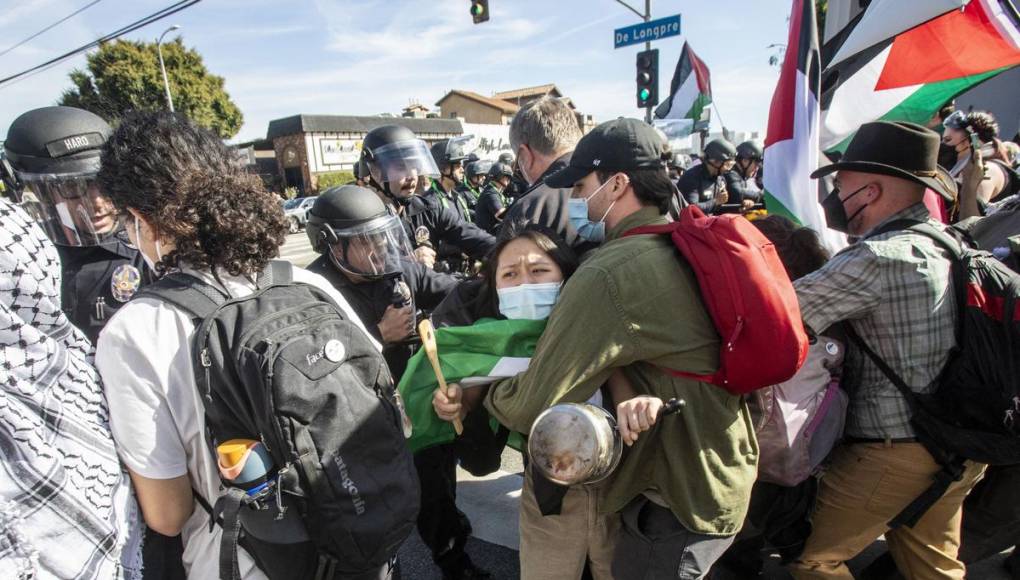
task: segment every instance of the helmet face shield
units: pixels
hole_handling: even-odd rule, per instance
[[[446,151],[449,162],[454,163],[467,159],[476,149],[475,139],[473,135],[465,135],[457,137],[451,138],[446,145]]]
[[[440,173],[425,142],[419,139],[394,142],[377,148],[372,151],[368,161],[372,176],[379,184],[388,183],[397,185],[391,189],[403,189],[403,183],[409,183],[416,182],[421,176],[438,177]]]
[[[335,264],[343,270],[355,275],[370,279],[378,279],[398,276],[402,271],[402,261],[411,259],[411,250],[403,224],[396,215],[385,215],[362,224],[341,229],[330,227],[332,234],[328,249]]]
[[[72,174],[37,174],[17,172],[22,185],[21,200],[22,207],[38,221],[52,241],[57,245],[83,247],[99,245],[116,234],[119,228],[118,213],[111,201],[100,191],[95,171]]]

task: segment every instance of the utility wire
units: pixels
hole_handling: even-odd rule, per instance
[[[0,88],[10,85],[31,75],[42,71],[72,57],[153,23],[183,10],[196,4],[202,0],[181,0],[157,12],[129,24],[94,41],[63,54],[45,62],[10,76],[0,79]]]
[[[65,17],[59,20],[17,43],[2,51],[0,51],[0,56],[6,55],[13,50],[23,45],[71,18],[82,12],[88,8],[98,3],[103,0],[93,0],[93,1]]]

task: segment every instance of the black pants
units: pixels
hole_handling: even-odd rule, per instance
[[[183,565],[183,548],[181,536],[168,537],[158,533],[147,528],[143,545],[143,580],[185,580],[186,576]]]
[[[642,495],[630,502],[621,513],[622,523],[622,532],[616,547],[612,567],[613,577],[619,580],[700,580],[706,577],[712,566],[733,542],[734,536],[717,537],[700,534],[687,530],[669,509],[659,506]]]
[[[434,560],[445,573],[451,573],[466,566],[467,558],[464,549],[468,537],[472,532],[469,520],[456,506],[456,473],[457,459],[453,445],[442,445],[422,450],[413,456],[421,487],[421,507],[417,520],[417,527],[422,540],[430,548]]]

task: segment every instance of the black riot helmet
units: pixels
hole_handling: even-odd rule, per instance
[[[367,134],[363,141],[360,161],[362,165],[360,173],[363,179],[369,179],[373,186],[398,203],[407,204],[417,188],[417,179],[422,176],[439,177],[439,171],[431,156],[427,144],[416,136],[410,129],[396,125],[386,125],[374,129]]]
[[[479,160],[467,164],[465,168],[466,178],[471,179],[481,176],[487,175],[493,164],[491,161],[483,160]]]
[[[703,157],[705,161],[714,161],[720,163],[724,163],[735,159],[737,152],[735,147],[727,140],[723,138],[718,138],[707,143],[704,149]]]
[[[474,135],[466,135],[449,139],[445,139],[437,142],[431,147],[431,154],[437,166],[442,170],[456,163],[464,162],[472,154],[473,150],[471,143]]]
[[[739,159],[748,159],[756,161],[760,161],[763,157],[764,152],[761,143],[755,140],[749,140],[741,143],[736,147],[736,157]]]
[[[504,163],[510,166],[514,166],[515,159],[514,154],[508,151],[505,151],[498,156],[498,162]]]
[[[402,273],[401,262],[411,258],[411,248],[402,222],[372,190],[354,185],[345,185],[328,189],[318,196],[309,213],[306,232],[313,247],[318,253],[328,253],[331,261],[340,270],[371,280],[395,277]]]
[[[119,226],[113,203],[101,193],[96,178],[100,165],[100,150],[112,132],[111,127],[100,117],[88,111],[71,107],[46,107],[26,112],[14,120],[7,133],[0,170],[4,182],[20,201],[25,210],[37,220],[55,244],[66,246],[95,246],[115,235]]]
[[[491,167],[488,173],[489,180],[495,180],[501,177],[506,177],[513,178],[513,169],[510,165],[500,162],[495,162]]]

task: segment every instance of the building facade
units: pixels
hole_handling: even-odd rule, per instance
[[[318,179],[321,174],[352,170],[360,157],[363,138],[368,132],[380,126],[397,125],[406,127],[430,144],[440,140],[462,135],[464,131],[461,121],[457,119],[354,116],[309,115],[297,115],[271,121],[267,133],[267,140],[271,142],[275,155],[278,173],[282,187],[295,187],[302,196],[319,190]]]

